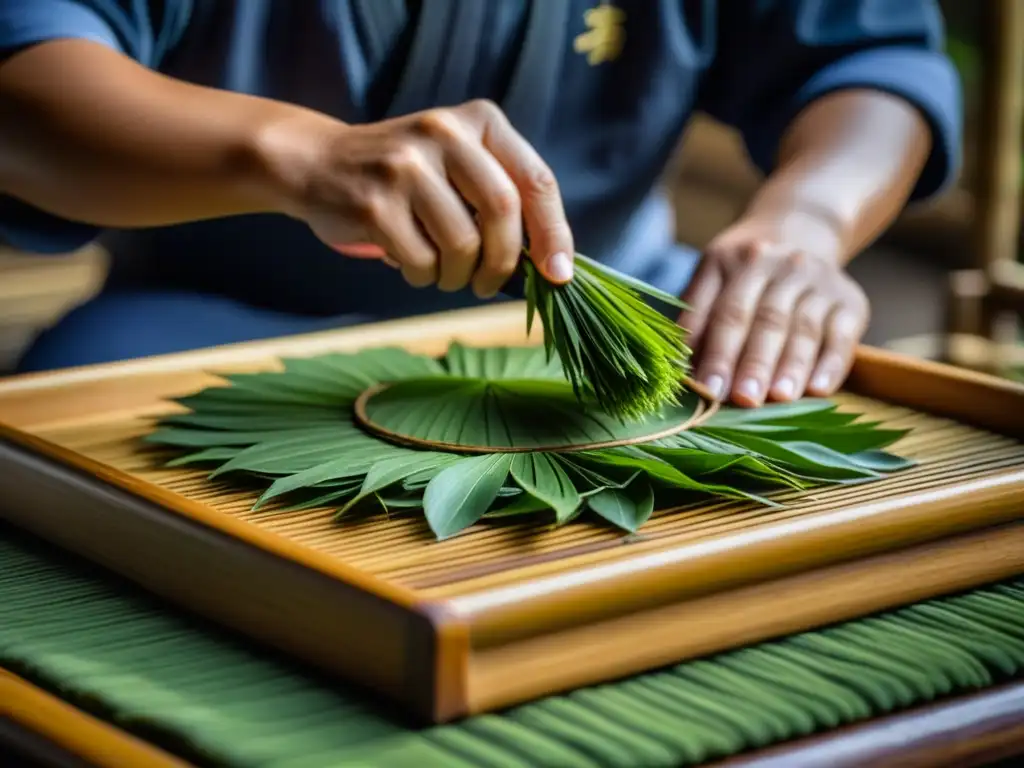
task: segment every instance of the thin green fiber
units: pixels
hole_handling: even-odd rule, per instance
[[[691,766],[894,712],[947,696],[985,688],[1024,673],[1024,578],[700,660],[616,683],[587,688],[452,725],[419,729],[352,688],[329,684],[302,668],[172,608],[94,568],[0,526],[0,663],[72,702],[201,765],[240,768],[581,768]]]
[[[554,285],[545,280],[528,259],[524,259],[528,313],[527,325],[531,328],[535,316],[539,316],[543,327],[545,346],[550,356],[557,356],[578,397],[591,399],[605,412],[626,419],[640,419],[674,403],[683,389],[683,381],[688,372],[690,351],[685,341],[685,331],[675,321],[647,302],[644,297],[651,297],[667,306],[680,309],[684,306],[678,299],[612,270],[577,254],[573,281],[564,285]]]

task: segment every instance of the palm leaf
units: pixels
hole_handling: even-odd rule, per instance
[[[777,507],[769,491],[875,480],[910,466],[912,462],[882,450],[906,434],[838,409],[832,401],[810,400],[752,410],[722,410],[702,425],[670,435],[690,420],[702,404],[695,393],[679,392],[673,401],[641,417],[617,418],[599,407],[594,394],[579,396],[569,375],[542,347],[478,348],[454,345],[440,361],[391,348],[286,361],[281,371],[230,376],[225,383],[176,401],[189,412],[168,416],[145,440],[175,452],[170,465],[206,465],[226,483],[236,478],[259,483],[264,490],[255,506],[268,510],[330,508],[342,514],[371,499],[379,510],[421,510],[437,539],[448,538],[484,519],[523,519],[536,515],[562,525],[584,515],[632,532],[643,526],[657,506],[682,498],[720,498]],[[356,417],[361,402],[366,422]]]
[[[644,418],[623,421],[577,400],[571,385],[563,380],[498,380],[439,377],[401,382],[369,398],[365,408],[367,419],[393,435],[453,446],[543,450],[554,446],[579,445],[631,439],[665,430],[693,416],[701,401],[695,393],[683,393],[678,402]]]

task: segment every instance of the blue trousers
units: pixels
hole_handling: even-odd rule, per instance
[[[29,348],[16,367],[19,372],[32,372],[136,358],[246,341],[325,330],[371,321],[373,316],[347,315],[328,318],[299,316],[251,307],[223,297],[183,292],[128,292],[106,291],[69,313],[51,328],[43,332]]]

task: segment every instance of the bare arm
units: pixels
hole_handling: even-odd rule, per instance
[[[270,172],[261,143],[274,140],[276,130],[290,122],[324,120],[318,116],[282,103],[194,86],[156,74],[115,51],[85,40],[57,40],[26,49],[0,64],[0,190],[59,216],[102,226],[133,227],[160,225],[234,214],[273,210],[287,193],[284,180]]]
[[[905,101],[880,91],[846,90],[815,100],[795,118],[782,137],[776,169],[766,180],[741,218],[712,242],[685,297],[692,308],[682,319],[700,353],[698,378],[745,406],[756,406],[768,399],[791,400],[805,393],[828,397],[842,382],[849,371],[856,345],[868,326],[870,311],[866,295],[842,268],[889,225],[906,203],[932,150],[932,132],[919,111]]]
[[[768,218],[786,240],[811,254],[832,255],[845,265],[889,226],[905,205],[932,150],[932,134],[922,114],[905,100],[878,91],[849,90],[819,99],[802,112],[784,134],[780,147],[778,166],[753,199],[743,218],[751,223]]]
[[[256,212],[279,212],[303,220],[329,246],[365,241],[380,247],[411,285],[456,290],[471,285],[480,296],[495,295],[519,262],[526,226],[532,245],[530,256],[548,278],[561,283],[571,278],[573,244],[558,188],[550,169],[493,104],[476,102],[363,125],[348,125],[322,114],[283,103],[196,86],[164,77],[99,44],[57,39],[22,51],[0,64],[0,191],[64,218],[105,227],[145,227]]]

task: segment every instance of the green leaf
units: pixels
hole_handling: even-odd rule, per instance
[[[514,455],[511,465],[511,475],[526,493],[550,507],[554,511],[556,523],[563,523],[574,516],[582,501],[581,497],[570,478],[553,457],[546,453],[522,453]]]
[[[271,403],[278,407],[286,406],[294,408],[341,404],[346,399],[342,396],[326,396],[318,392],[307,392],[285,375],[279,372],[265,372],[249,374],[236,374],[225,378],[230,386],[208,388],[200,397],[205,400],[226,405],[224,406],[266,403]],[[193,399],[190,405],[194,406],[197,398]]]
[[[681,472],[669,463],[644,451],[638,447],[627,447],[580,453],[581,458],[609,468],[616,467],[635,472],[643,472],[649,478],[668,488],[728,498],[754,501],[765,506],[780,506],[771,500],[736,487],[720,484],[701,482]]]
[[[783,441],[777,442],[747,434],[741,434],[735,431],[706,429],[709,434],[721,437],[758,453],[765,457],[789,466],[797,474],[804,477],[833,481],[859,480],[879,477],[879,472],[871,467],[871,460],[860,461],[818,444],[799,441],[787,442]]]
[[[805,398],[789,403],[766,404],[758,408],[740,408],[730,407],[721,409],[705,424],[710,427],[721,427],[766,422],[775,422],[796,419],[803,419],[809,416],[820,417],[824,414],[836,411],[836,404],[826,399]]]
[[[714,428],[714,434],[741,442],[746,435],[769,439],[773,442],[813,442],[845,454],[849,454],[878,449],[892,444],[905,436],[906,432],[902,430],[883,430],[867,424],[852,424],[839,428],[823,428],[759,424],[754,424],[736,428]]]
[[[593,467],[587,465],[584,454],[567,453],[569,454],[554,454],[573,479],[575,485],[580,491],[582,496],[586,496],[608,487],[624,487],[637,474],[635,473],[626,481],[617,481],[605,475],[595,471]],[[579,457],[583,457],[582,462]]]
[[[887,474],[905,470],[916,465],[915,461],[907,458],[898,456],[882,451],[869,450],[846,456],[848,459],[858,466],[874,472]]]
[[[550,512],[551,508],[548,504],[526,493],[524,493],[507,504],[486,512],[485,519],[501,519],[533,515],[543,512]]]
[[[508,476],[513,455],[505,453],[462,458],[436,475],[426,487],[423,502],[426,519],[437,539],[442,540],[449,538],[479,521],[490,508]]]
[[[186,448],[244,446],[253,445],[267,441],[274,441],[292,439],[308,442],[312,440],[324,439],[340,431],[337,426],[313,427],[301,427],[297,430],[241,431],[164,427],[143,438],[147,442],[152,444]]]
[[[206,449],[193,453],[185,454],[167,462],[165,466],[169,468],[198,464],[223,462],[234,458],[240,451],[240,449],[231,447],[219,447]]]
[[[818,443],[797,440],[791,441],[781,440],[777,442],[747,434],[739,435],[723,430],[727,434],[727,438],[767,458],[787,465],[796,474],[809,479],[838,482],[850,480],[877,479],[884,473],[913,467],[912,461],[879,451],[867,451],[847,456]],[[707,430],[714,434],[716,430]]]
[[[705,433],[702,427],[695,430],[691,430],[671,436],[656,444],[672,448],[685,448],[717,454],[738,455],[744,455],[752,452],[726,441],[715,438]]]
[[[319,494],[300,502],[275,510],[280,513],[292,512],[325,507],[329,507],[341,502],[352,494],[358,485],[349,485],[334,489],[326,493]]]
[[[436,473],[459,460],[458,456],[446,453],[430,452],[409,452],[391,458],[382,460],[372,465],[367,472],[358,493],[338,514],[342,514],[352,506],[368,496],[376,493],[419,473],[426,472]]]
[[[386,496],[379,494],[375,494],[378,501],[386,511],[392,509],[422,509],[422,497],[416,496]]]
[[[323,408],[311,408],[295,409],[291,412],[275,411],[265,411],[251,407],[243,411],[232,413],[204,412],[176,415],[165,419],[163,423],[177,426],[258,434],[279,431],[293,431],[331,427],[337,424],[339,420],[337,413]]]
[[[452,344],[445,358],[445,364],[451,377],[469,379],[482,379],[491,381],[535,379],[566,381],[558,360],[549,360],[537,347],[469,347],[458,344]]]
[[[216,475],[238,471],[272,474],[290,474],[303,471],[333,460],[342,460],[348,457],[388,455],[391,451],[391,446],[366,434],[351,423],[340,423],[337,427],[327,431],[288,433],[279,433],[247,448],[217,470]]]
[[[345,480],[363,476],[379,462],[401,455],[415,455],[412,451],[405,452],[396,446],[384,446],[377,444],[369,451],[352,451],[342,456],[275,480],[259,499],[256,504],[257,509],[263,506],[273,499],[298,490],[316,486],[329,481]]]
[[[373,396],[366,402],[366,415],[372,423],[394,434],[410,438],[468,448],[523,449],[542,450],[641,437],[670,428],[691,418],[700,400],[694,393],[685,393],[678,403],[640,420],[623,421],[578,402],[569,383],[555,380],[478,380],[453,377],[403,381]]]
[[[339,377],[352,377],[352,388],[358,387],[360,393],[370,384],[398,381],[411,378],[420,378],[444,374],[444,368],[438,361],[426,356],[414,354],[404,349],[388,347],[368,349],[349,354],[336,354],[313,358],[316,362],[324,365],[329,373]]]
[[[587,506],[602,518],[616,526],[634,534],[650,517],[654,509],[654,494],[650,483],[645,479],[639,478],[623,489],[609,488],[589,497],[587,501]]]
[[[792,474],[753,455],[712,453],[686,448],[668,448],[656,446],[645,446],[644,451],[665,461],[684,474],[697,479],[724,474],[723,483],[729,483],[731,477],[740,472],[749,477],[771,485],[795,488],[802,488],[806,485]]]

